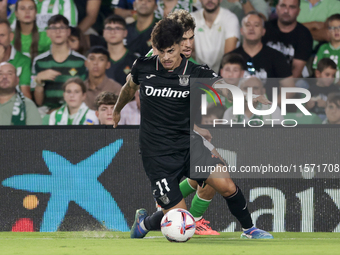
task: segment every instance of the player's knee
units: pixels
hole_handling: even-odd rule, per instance
[[[206,185],[204,188],[198,187],[197,192],[197,194],[201,199],[210,200],[213,198],[216,192],[214,188],[213,189],[210,185]]]
[[[207,183],[211,186],[220,194],[225,197],[226,197],[230,196],[236,192],[236,186],[232,180],[231,178],[209,178],[207,181]]]

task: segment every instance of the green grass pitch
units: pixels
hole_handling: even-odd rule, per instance
[[[0,232],[0,255],[7,255],[21,254],[26,255],[96,255],[117,254],[150,255],[155,254],[159,255],[200,254],[212,255],[225,254],[229,255],[248,254],[263,254],[300,254],[340,254],[340,233],[293,233],[289,232],[281,233],[273,233],[275,240],[250,240],[240,239],[240,233],[223,233],[219,236],[195,236],[186,243],[171,243],[166,240],[160,232],[150,232],[145,239],[129,239],[129,233],[113,232],[100,232],[86,231],[84,232],[25,233]]]

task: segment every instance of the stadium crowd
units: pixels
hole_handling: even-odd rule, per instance
[[[206,116],[202,117],[202,124],[211,124],[214,119],[231,119],[236,122],[247,121],[254,119],[294,119],[300,124],[340,124],[340,19],[340,0],[334,0],[172,0],[1,0],[0,8],[0,125],[113,125],[112,109],[123,86],[135,60],[140,56],[144,56],[152,49],[151,40],[151,32],[156,22],[174,11],[182,9],[190,12],[196,22],[196,29],[188,39],[193,41],[194,46],[185,48],[182,53],[195,63],[206,64],[228,82],[246,91],[250,86],[255,94],[268,96],[269,101],[273,99],[272,88],[278,88],[277,109],[271,116],[256,116],[246,105],[244,116],[233,116],[233,103],[227,96],[222,98],[223,105],[216,105],[213,98],[208,99],[209,103]],[[280,89],[284,87],[298,87],[308,89],[311,93],[311,100],[304,105],[313,115],[306,116],[296,107],[287,108],[288,114],[282,117],[279,108],[281,104]],[[138,125],[140,121],[140,107],[138,90],[132,101],[122,109],[120,125]],[[269,108],[259,103],[254,108],[264,110]],[[302,95],[290,93],[287,97],[298,98]]]

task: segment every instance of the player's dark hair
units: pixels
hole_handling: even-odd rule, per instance
[[[317,69],[316,70],[320,71],[318,72],[323,72],[326,68],[337,69],[337,66],[334,61],[329,58],[323,58],[320,60],[319,61],[317,65]]]
[[[12,32],[11,31],[11,29],[9,21],[6,19],[0,18],[0,24],[3,24],[7,25],[8,29],[8,33]]]
[[[152,45],[157,48],[155,49],[162,50],[163,50],[181,42],[184,33],[182,25],[175,21],[175,20],[167,18],[164,18],[156,24],[151,34],[151,39]]]
[[[68,27],[69,26],[69,22],[67,18],[64,16],[60,14],[59,14],[52,16],[48,21],[48,26],[55,24],[62,23],[66,26]]]
[[[112,14],[114,15],[111,15],[104,20],[104,28],[105,26],[105,25],[113,23],[115,24],[119,24],[123,26],[125,29],[126,27],[126,23],[125,19],[118,15]]]
[[[334,14],[327,18],[326,23],[329,25],[330,22],[335,21],[335,20],[340,21],[340,14],[338,13],[336,14]]]
[[[33,25],[32,32],[31,30],[32,40],[30,48],[30,57],[32,61],[38,54],[38,50],[39,34],[36,22],[36,20],[34,20]],[[21,38],[21,22],[19,21],[17,21],[14,33],[14,47],[17,51],[21,52],[22,47]],[[18,11],[19,3],[23,1],[24,0],[18,0],[15,5],[15,11]],[[33,0],[30,1],[34,4],[35,11],[37,11],[37,7],[35,1]]]
[[[263,18],[259,12],[255,11],[251,11],[247,13],[242,19],[241,26],[243,27],[244,22],[246,18],[250,15],[255,15],[259,17],[262,21],[262,25],[264,28],[264,22],[265,22]]]
[[[85,85],[83,81],[83,80],[78,77],[73,77],[75,78],[70,78],[62,85],[62,89],[65,93],[67,85],[72,84],[70,83],[75,83],[79,85],[81,87],[83,95],[84,94],[85,94],[87,90]]]
[[[225,53],[223,57],[221,63],[221,68],[222,68],[227,64],[238,64],[241,68],[242,70],[246,70],[246,62],[242,56],[243,55],[241,55],[237,53]]]
[[[70,27],[70,28],[71,31],[70,36],[74,36],[74,37],[78,38],[79,42],[79,46],[78,50],[75,50],[79,53],[83,55],[85,55],[89,48],[89,46],[86,39],[85,40],[85,36],[81,30],[77,27]]]
[[[102,46],[94,46],[90,48],[87,53],[87,57],[90,56],[88,55],[92,53],[95,54],[102,54],[106,56],[108,61],[110,61],[110,54],[107,49]]]
[[[97,111],[102,104],[108,105],[115,105],[119,97],[111,92],[103,91],[105,92],[101,92],[95,99],[95,104]]]
[[[327,104],[332,103],[334,103],[339,109],[340,107],[340,92],[333,92],[329,94],[327,98]]]
[[[218,119],[222,119],[225,111],[226,111],[226,107],[223,105],[217,104],[216,106],[214,103],[210,103],[209,105],[208,103],[207,110],[207,116],[215,115]]]
[[[184,32],[184,33],[190,30],[194,31],[196,26],[194,19],[188,11],[181,9],[177,9],[169,14],[167,18],[172,19],[181,24],[183,28]]]

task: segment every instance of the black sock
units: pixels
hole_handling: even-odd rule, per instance
[[[242,227],[242,228],[247,229],[251,228],[253,225],[252,219],[247,207],[247,203],[243,194],[238,186],[236,186],[236,192],[232,195],[228,197],[224,197],[228,205],[230,211],[237,219],[240,223]]]
[[[160,230],[160,227],[161,221],[164,215],[163,211],[158,211],[154,213],[150,216],[147,216],[144,220],[144,225],[147,230]]]

